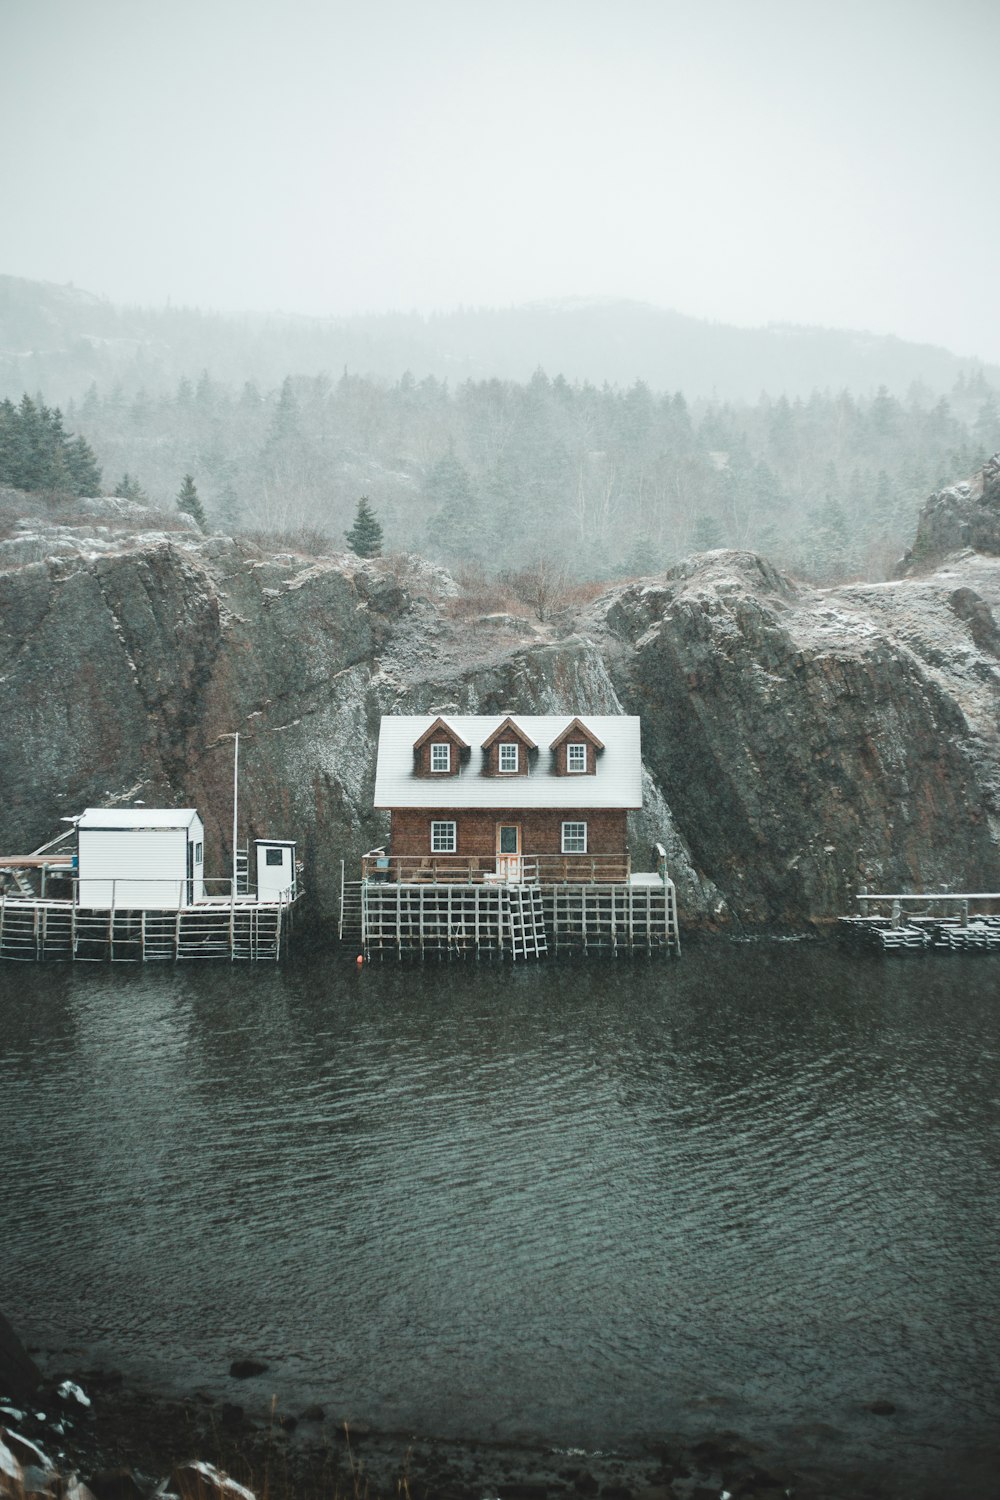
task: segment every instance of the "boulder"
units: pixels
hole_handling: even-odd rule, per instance
[[[116,1468],[99,1471],[90,1477],[88,1485],[97,1500],[143,1500],[144,1491],[130,1468]]]
[[[256,1500],[254,1493],[211,1465],[201,1461],[192,1461],[176,1468],[171,1477],[171,1488],[180,1500]]]

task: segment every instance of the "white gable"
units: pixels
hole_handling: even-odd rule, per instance
[[[413,746],[439,715],[399,715],[382,717],[379,736],[374,805],[381,808],[427,807],[482,808],[589,808],[618,809],[639,808],[642,804],[642,777],[639,717],[621,715],[578,715],[581,721],[606,747],[597,755],[595,775],[555,775],[551,746],[577,715],[527,715],[505,712],[490,716],[442,715],[445,723],[472,748],[458,775],[415,776]],[[530,758],[528,775],[483,776],[482,743],[509,717],[539,748]]]

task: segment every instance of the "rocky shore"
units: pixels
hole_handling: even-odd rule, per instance
[[[175,1496],[182,1500],[466,1500],[802,1500],[994,1500],[996,1454],[956,1455],[934,1468],[907,1465],[905,1473],[889,1458],[869,1466],[831,1461],[827,1441],[834,1430],[814,1430],[815,1459],[802,1462],[803,1431],[794,1462],[743,1434],[721,1428],[694,1438],[671,1434],[596,1451],[528,1443],[446,1439],[423,1433],[383,1431],[319,1405],[288,1410],[277,1394],[262,1408],[238,1398],[242,1378],[267,1372],[263,1361],[235,1361],[229,1371],[230,1398],[199,1390],[178,1398],[58,1351],[28,1353],[0,1314],[0,1500],[23,1500],[36,1495],[58,1500],[144,1500]],[[873,1418],[890,1422],[895,1410],[889,1401],[875,1399],[866,1408]]]
[[[297,838],[314,929],[327,934],[339,908],[340,859],[353,872],[363,851],[385,841],[386,825],[372,807],[375,744],[381,715],[397,712],[635,713],[643,719],[644,805],[628,828],[636,868],[648,868],[654,842],[665,844],[686,924],[800,931],[851,911],[856,889],[994,889],[1000,828],[1000,460],[991,460],[981,475],[930,498],[903,578],[819,588],[786,577],[751,552],[716,551],[692,557],[661,575],[563,598],[558,608],[512,614],[478,587],[416,557],[311,556],[184,529],[158,529],[157,513],[119,501],[80,502],[74,514],[17,514],[18,496],[0,494],[0,753],[5,769],[2,853],[28,853],[88,804],[197,805],[205,816],[210,871],[229,868],[233,730],[241,732],[241,806],[249,835]]]

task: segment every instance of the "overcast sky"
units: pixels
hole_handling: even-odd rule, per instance
[[[1000,361],[1000,136],[996,89],[1000,6],[990,0],[535,0],[0,0],[0,212],[4,218],[0,271],[84,287],[118,301],[324,313],[495,305],[563,297],[628,297],[729,323],[787,321],[883,331]]]

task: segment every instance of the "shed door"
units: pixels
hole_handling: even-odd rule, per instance
[[[497,873],[510,880],[520,880],[522,872],[521,826],[514,824],[497,824]]]

